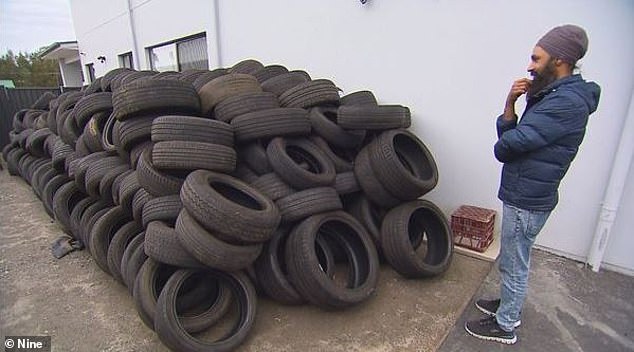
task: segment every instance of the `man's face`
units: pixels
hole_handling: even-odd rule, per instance
[[[550,56],[547,52],[537,45],[532,52],[530,63],[527,70],[533,78],[533,81],[526,97],[530,98],[540,91],[548,85],[556,80],[555,65],[555,59]]]

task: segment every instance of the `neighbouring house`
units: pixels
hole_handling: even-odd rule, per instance
[[[345,93],[365,89],[373,91],[381,103],[407,105],[412,111],[412,129],[434,153],[441,178],[436,189],[425,197],[434,201],[448,216],[463,203],[497,210],[499,221],[501,206],[496,197],[501,165],[494,159],[492,147],[496,139],[494,120],[502,110],[505,97],[514,78],[525,77],[531,51],[538,38],[552,27],[566,23],[580,24],[588,31],[591,49],[581,63],[583,75],[604,87],[599,109],[591,118],[581,150],[561,186],[560,203],[536,242],[539,247],[580,261],[634,275],[633,237],[634,215],[634,169],[631,162],[634,136],[634,41],[628,39],[634,31],[634,1],[589,2],[536,0],[528,8],[524,2],[484,0],[430,1],[413,0],[395,1],[324,0],[311,2],[284,0],[262,1],[238,0],[112,0],[106,5],[98,0],[70,0],[80,60],[64,58],[63,64],[71,64],[75,73],[80,65],[86,85],[116,67],[158,71],[226,67],[247,58],[255,58],[267,65],[280,64],[292,69],[305,69],[314,78],[331,78]],[[64,52],[64,44],[50,53]]]
[[[64,87],[81,87],[83,83],[80,54],[77,41],[67,41],[63,42],[56,42],[47,47],[39,56],[45,59],[56,60],[58,63],[61,75],[62,81]]]

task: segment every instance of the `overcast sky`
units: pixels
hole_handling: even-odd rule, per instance
[[[36,52],[39,48],[48,46],[54,42],[76,40],[71,17],[69,0],[0,0],[0,55],[5,54],[10,48],[14,53],[21,52]]]

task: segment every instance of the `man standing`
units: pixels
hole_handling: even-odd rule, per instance
[[[587,50],[588,40],[584,29],[574,25],[564,25],[552,29],[539,40],[533,50],[528,68],[533,80],[521,78],[514,82],[507,97],[503,115],[497,118],[498,140],[494,147],[495,158],[504,163],[498,197],[503,203],[503,209],[499,263],[501,282],[501,295],[499,299],[491,300],[480,299],[476,303],[477,308],[490,316],[484,319],[466,322],[465,327],[468,333],[478,338],[510,344],[516,343],[517,339],[514,329],[520,326],[520,316],[526,293],[530,262],[530,253],[536,237],[558,201],[558,187],[576,154],[583,139],[589,115],[597,109],[601,88],[595,83],[586,81],[578,74],[573,74],[577,61],[583,57]],[[522,94],[527,94],[527,106],[519,122],[515,110],[515,103]]]

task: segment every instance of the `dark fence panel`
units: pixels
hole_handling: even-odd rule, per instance
[[[9,133],[12,129],[12,122],[14,114],[21,109],[30,108],[35,101],[43,94],[46,92],[51,92],[56,95],[68,90],[67,88],[12,88],[0,87],[0,149],[9,143]]]

